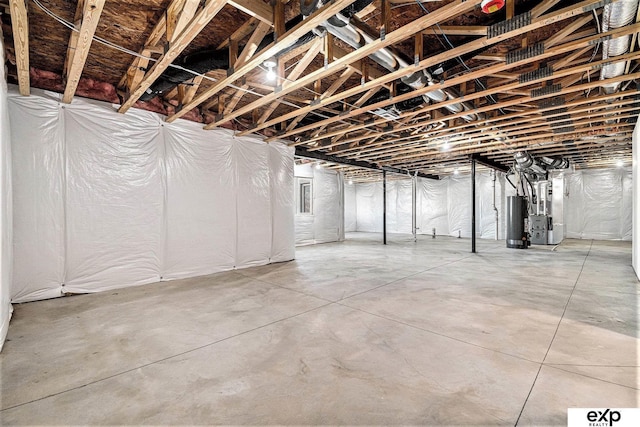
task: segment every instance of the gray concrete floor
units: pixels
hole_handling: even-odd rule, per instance
[[[631,243],[567,240],[554,251],[549,247],[533,247],[525,251],[504,248],[504,242],[479,240],[477,254],[470,254],[470,240],[422,236],[417,244],[404,236],[391,236],[387,247],[378,243],[380,235],[353,233],[346,242],[297,248],[297,261],[115,291],[16,305],[4,351],[0,356],[2,385],[0,424],[280,424],[566,425],[567,407],[635,407],[639,404],[638,351],[638,298],[640,287],[631,269]]]

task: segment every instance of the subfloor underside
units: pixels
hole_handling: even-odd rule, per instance
[[[391,236],[387,247],[379,243],[381,235],[353,233],[343,242],[297,248],[296,261],[101,293],[16,305],[1,361],[1,424],[283,424],[566,425],[567,408],[635,407],[639,404],[638,351],[638,298],[640,288],[631,266],[631,243],[566,239],[558,248],[534,246],[527,250],[506,249],[503,241],[478,241],[478,254],[471,254],[468,239],[421,236],[416,244],[405,236]]]

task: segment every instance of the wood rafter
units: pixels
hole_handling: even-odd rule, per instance
[[[301,88],[335,72],[356,61],[361,59],[382,48],[403,40],[422,30],[443,20],[467,12],[479,4],[481,0],[455,1],[442,7],[434,12],[424,16],[399,29],[387,34],[384,39],[378,39],[330,63],[323,68],[308,74],[282,88],[280,93],[265,97],[248,105],[228,116],[206,126],[205,129],[210,129],[247,112],[254,110],[264,104],[273,101],[278,97],[297,89]],[[404,72],[387,74],[375,80],[384,80],[384,82],[370,81],[361,87],[369,86],[361,91],[367,90],[374,86],[379,86],[384,83],[390,82],[401,76]],[[253,131],[265,128],[274,124],[272,120],[256,127]],[[275,123],[287,120],[281,117]],[[321,99],[318,105],[327,103]],[[292,118],[289,114],[286,119]]]
[[[201,9],[196,12],[193,6],[199,4],[199,0],[174,0],[167,10],[178,10],[178,8],[173,8],[174,3],[180,3],[183,5],[180,14],[195,15],[189,19],[184,19],[180,18],[179,21],[187,23],[183,29],[177,28],[167,50],[144,75],[140,81],[134,86],[129,86],[129,95],[125,102],[121,105],[118,111],[122,113],[126,112],[177,57],[221,9],[227,2],[223,0],[208,0]],[[169,19],[165,19],[165,34],[167,34],[166,30]],[[152,36],[157,36],[153,31]]]
[[[19,87],[20,94],[26,96],[30,94],[29,48],[29,33],[26,0],[10,0],[10,7],[12,28]]]
[[[71,32],[67,53],[67,59],[65,62],[65,75],[66,85],[62,101],[69,104],[72,101],[82,73],[104,5],[105,0],[82,0],[78,2],[78,7],[76,14],[75,30]]]
[[[293,70],[288,74],[286,80],[295,80],[303,73],[320,51],[322,44],[322,40],[317,40],[311,44],[306,46],[308,50],[301,60],[297,63]],[[279,104],[279,101],[275,101],[268,106],[258,121],[259,124],[265,122],[275,110]]]
[[[510,64],[499,64],[484,68],[475,72],[468,73],[445,81],[436,87],[428,87],[414,91],[408,94],[399,96],[392,99],[367,106],[367,109],[361,109],[352,111],[349,115],[355,116],[364,113],[369,109],[380,108],[418,95],[422,95],[439,88],[442,89],[454,86],[468,79],[481,77],[487,73],[491,73],[503,71],[525,63],[552,57],[567,52],[572,52],[576,49],[589,45],[592,41],[600,39],[603,35],[596,35],[576,42],[572,42],[549,49],[540,55]],[[617,29],[607,33],[611,37],[624,35],[640,29],[640,24]],[[365,124],[348,129],[351,131],[374,125],[379,125],[384,123],[388,120],[382,119],[376,119],[373,123]],[[425,108],[421,111],[430,111],[447,105],[454,101],[445,101],[445,102],[432,105]],[[312,141],[320,138],[333,137],[345,131],[336,130],[324,135],[307,140]],[[285,137],[306,131],[305,127],[296,129],[279,136]],[[518,87],[518,84],[506,84],[499,89]],[[408,116],[416,112],[409,112],[399,117]],[[518,105],[513,102],[508,105]],[[491,95],[492,92],[484,92]],[[433,106],[438,104],[438,108]],[[490,111],[490,108],[484,111]],[[334,120],[333,118],[327,121]]]
[[[483,37],[442,53],[425,59],[416,66],[411,68],[413,72],[435,65],[448,59],[453,56],[459,56],[513,37],[542,27],[549,24],[565,20],[582,14],[585,7],[596,2],[595,0],[588,0],[560,10],[551,16],[547,16],[533,20],[530,24],[514,30],[505,32],[499,36],[489,39]],[[402,69],[387,74],[375,80],[368,82],[363,85],[347,90],[327,99],[323,103],[332,103],[370,89],[384,83],[388,83],[405,75],[407,71]],[[299,113],[308,112],[319,105],[308,107],[303,111],[289,113],[264,123],[251,130],[253,132],[273,125],[281,121],[287,120]],[[283,138],[309,130],[307,126],[286,132],[278,137]],[[405,95],[413,98],[436,88],[427,87]],[[361,109],[352,111],[349,115],[353,117],[366,111]],[[316,73],[312,73],[299,80],[300,84],[308,83],[307,78]],[[249,105],[256,109],[260,104],[260,100]],[[223,122],[219,121],[206,127],[211,128]],[[437,10],[441,11],[456,3],[452,3]],[[388,35],[385,40],[389,39],[395,32]],[[423,18],[434,16],[433,12]],[[369,105],[367,109],[378,108]],[[357,53],[364,48],[351,53]],[[372,43],[366,47],[376,44]],[[329,123],[325,121],[322,125]],[[464,81],[468,80],[467,76]]]
[[[261,64],[264,60],[269,59],[303,35],[354,1],[352,0],[335,0],[324,6],[315,12],[302,22],[292,29],[284,34],[275,42],[260,52],[243,65],[236,70],[230,76],[216,84],[197,97],[174,115],[167,118],[167,122],[171,122],[185,114],[190,110],[216,94],[235,81],[241,78]],[[240,116],[237,111],[228,116],[232,118]],[[279,96],[276,96],[269,100],[273,101]]]

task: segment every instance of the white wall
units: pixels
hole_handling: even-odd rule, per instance
[[[566,228],[566,238],[625,240],[631,239],[632,186],[631,171],[627,169],[599,169],[555,174],[560,181],[554,184],[555,189],[561,191],[566,187],[563,209],[554,220],[559,232]],[[470,174],[438,180],[418,179],[417,221],[419,234],[430,234],[436,228],[436,234],[467,237],[471,237],[471,191]],[[354,201],[348,200],[346,218],[356,217],[356,231],[371,232],[382,232],[382,182],[355,184],[355,197],[347,193]],[[411,181],[407,179],[387,182],[387,230],[392,233],[411,233]],[[476,227],[477,237],[491,239],[496,237],[495,214],[492,208],[493,184],[492,173],[483,170],[476,174]],[[496,205],[499,215],[498,238],[504,240],[506,231],[505,218],[506,196],[514,194],[514,190],[506,181],[503,174],[499,173],[496,180]],[[564,213],[564,225],[562,219]]]
[[[419,234],[432,234],[432,229],[436,228],[436,234],[454,236],[471,237],[471,186],[470,175],[456,177],[448,177],[441,180],[418,179],[417,198],[417,224]],[[356,216],[356,231],[371,232],[382,232],[382,182],[355,184],[355,203],[347,202],[347,210],[346,217]],[[387,181],[387,231],[391,233],[411,234],[411,178]],[[476,228],[477,236],[483,238],[495,238],[495,214],[492,208],[492,194],[493,190],[491,174],[487,171],[476,173]],[[504,178],[499,174],[496,184],[497,204],[500,214],[500,230],[504,230],[504,221],[502,217],[504,194]],[[500,238],[505,232],[500,231]]]
[[[300,165],[295,165],[294,174],[296,178],[307,178],[312,180],[312,214],[301,214],[295,213],[295,240],[297,245],[301,245],[339,241],[344,240],[343,177],[334,171],[314,167],[312,163]]]
[[[345,221],[345,232],[353,232],[357,231],[357,213],[356,194],[356,190],[357,186],[353,183],[349,184],[347,183],[344,187],[344,191],[345,207],[344,211]]]
[[[9,121],[7,99],[7,89],[4,62],[4,44],[1,29],[0,31],[0,350],[1,352],[6,336],[11,316],[12,308],[10,302],[10,291],[12,276],[12,208],[11,173],[11,153]]]
[[[170,124],[154,113],[133,109],[123,116],[108,104],[79,99],[66,106],[59,102],[60,95],[36,90],[29,98],[12,92],[8,95],[13,157],[14,225],[14,272],[11,300],[18,302],[54,297],[67,293],[93,292],[294,259],[293,213],[293,150],[280,143],[267,144],[256,138],[236,138],[227,130],[204,131],[201,124],[181,120]]]
[[[640,147],[637,146],[640,141],[640,119],[634,129],[632,140],[632,203],[632,264],[638,278],[640,280],[640,192],[640,172],[638,168],[640,167]]]
[[[565,174],[566,197],[565,202],[566,238],[613,240],[631,240],[632,230],[632,192],[631,188],[632,180],[631,170],[627,168],[582,170]]]

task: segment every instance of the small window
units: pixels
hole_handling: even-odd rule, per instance
[[[312,214],[312,183],[310,179],[303,179],[299,178],[298,180],[297,193],[298,205],[297,214]]]

